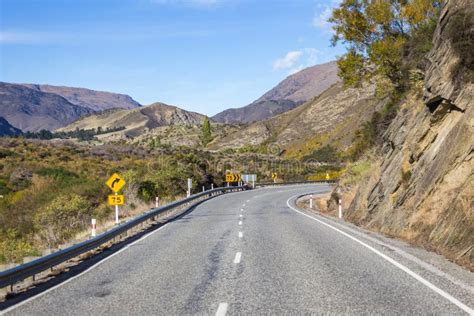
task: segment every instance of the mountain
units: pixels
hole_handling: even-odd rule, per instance
[[[0,136],[14,136],[22,134],[22,131],[14,127],[6,120],[2,117],[0,117]]]
[[[252,103],[241,108],[229,109],[219,113],[212,117],[213,120],[223,123],[246,123],[264,120],[292,109],[319,95],[335,83],[339,82],[337,63],[333,61],[326,63],[310,67],[289,76],[275,87],[269,91]]]
[[[360,88],[343,89],[342,83],[338,82],[312,100],[289,111],[263,121],[255,122],[244,127],[239,131],[217,141],[212,144],[214,149],[229,148],[238,148],[249,144],[255,146],[263,144],[271,144],[281,150],[285,150],[289,155],[301,158],[311,154],[314,149],[328,144],[339,150],[344,149],[351,145],[355,132],[362,124],[370,119],[375,111],[380,110],[388,101],[384,99],[380,99],[375,96],[375,84],[367,84]]]
[[[11,125],[24,131],[38,131],[42,129],[52,130],[68,124],[85,115],[91,114],[94,110],[77,105],[71,103],[63,97],[53,93],[49,93],[30,88],[20,84],[15,84],[0,82],[0,116],[6,119]]]
[[[142,106],[128,95],[93,90],[81,88],[34,84],[23,84],[28,88],[43,92],[56,94],[64,98],[71,103],[83,107],[91,109],[94,111],[100,111],[113,108],[133,109]]]
[[[156,128],[166,126],[197,126],[202,123],[204,116],[194,112],[189,112],[174,106],[167,105],[162,103],[156,103],[147,106],[129,110],[125,109],[114,109],[91,115],[82,118],[59,130],[64,131],[71,131],[77,129],[98,129],[99,127],[102,129],[124,127],[124,129],[113,134],[119,134],[128,137],[136,137]]]

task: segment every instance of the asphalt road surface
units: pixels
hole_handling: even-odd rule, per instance
[[[436,314],[447,315],[472,313],[474,298],[471,285],[472,279],[459,282],[429,269],[429,265],[417,263],[402,256],[392,249],[374,242],[367,233],[356,233],[348,226],[315,214],[309,214],[296,210],[293,198],[304,193],[329,191],[327,185],[300,185],[266,188],[220,196],[200,204],[189,214],[154,231],[92,267],[80,275],[4,311],[8,314],[21,315],[128,315],[243,314],[247,315],[264,314]]]

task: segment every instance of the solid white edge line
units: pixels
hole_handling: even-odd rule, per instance
[[[237,252],[234,259],[234,263],[236,264],[240,263],[242,254],[242,252]]]
[[[23,305],[48,293],[78,278],[86,273],[99,266],[108,260],[114,257],[122,252],[126,250],[130,247],[143,240],[167,226],[170,222],[169,222],[155,230],[143,236],[139,239],[129,244],[123,248],[114,253],[107,257],[99,261],[87,269],[80,273],[44,291],[39,293],[4,310],[0,311],[0,315],[3,315],[14,310],[15,309]]]
[[[392,264],[406,273],[433,291],[451,302],[466,312],[470,315],[474,315],[474,310],[457,299],[448,293],[437,287],[433,284],[419,275],[414,272],[407,267],[398,262],[369,245],[345,232],[329,224],[314,217],[304,213],[291,206],[289,201],[301,195],[295,195],[297,196],[290,197],[287,201],[287,206],[294,211],[300,214],[318,222],[336,231],[358,243],[376,254]]]
[[[225,316],[227,312],[228,307],[228,303],[220,303],[217,310],[215,315],[218,316]]]

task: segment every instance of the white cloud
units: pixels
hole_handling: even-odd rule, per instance
[[[332,32],[332,24],[327,20],[331,17],[333,9],[339,6],[341,2],[341,0],[331,0],[329,4],[321,5],[316,12],[313,18],[312,23],[314,27],[326,32]]]
[[[301,48],[303,49],[288,52],[283,58],[276,59],[273,63],[273,70],[287,70],[289,75],[293,74],[307,67],[313,66],[318,63],[319,59],[318,57],[321,53],[320,51],[314,48]]]
[[[276,70],[287,69],[291,68],[297,63],[299,59],[303,54],[303,52],[299,51],[289,51],[285,56],[285,57],[277,59],[273,64],[273,69]]]

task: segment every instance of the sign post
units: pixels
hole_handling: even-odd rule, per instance
[[[115,205],[115,223],[118,224],[119,222],[119,205],[123,205],[124,203],[124,197],[123,195],[119,195],[118,193],[123,187],[126,183],[126,182],[121,176],[116,173],[115,173],[107,180],[106,184],[113,192],[114,190],[114,195],[109,195],[108,198],[109,205]]]

